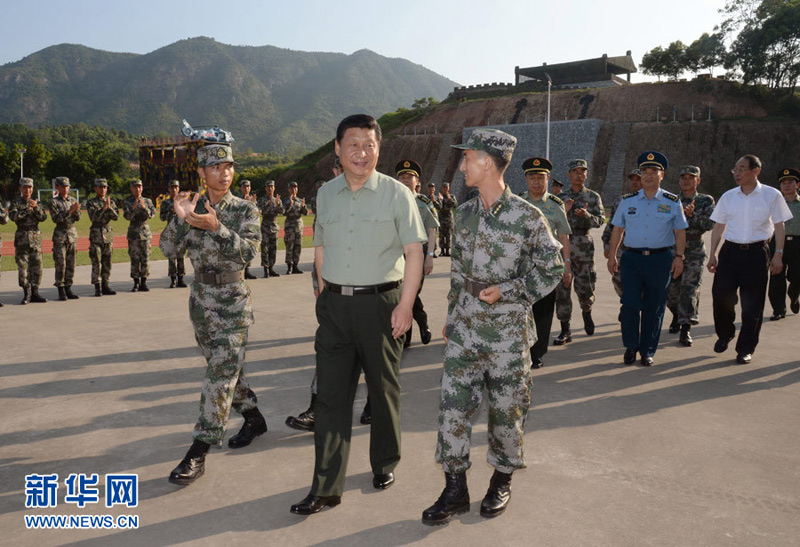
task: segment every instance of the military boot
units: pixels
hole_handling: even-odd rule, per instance
[[[146,277],[142,277],[139,284],[139,289],[137,289],[141,292],[149,292],[149,288],[146,283]]]
[[[676,315],[673,315],[673,317],[671,323],[670,322],[668,333],[673,334],[677,333],[680,331],[680,327],[678,324],[678,319]]]
[[[254,438],[267,432],[267,425],[264,417],[256,407],[241,413],[245,419],[243,426],[237,434],[229,439],[228,446],[232,449],[236,449],[248,446]]]
[[[510,499],[511,491],[510,485],[512,476],[511,473],[503,473],[495,470],[491,479],[489,487],[486,494],[481,503],[480,512],[481,516],[488,518],[492,518],[498,516],[504,512],[508,505]]]
[[[133,278],[133,282],[134,282],[131,292],[137,292],[139,288],[139,278]]]
[[[188,485],[192,483],[204,474],[204,461],[210,445],[202,441],[195,440],[187,452],[185,457],[171,473],[168,480],[171,483],[179,485]]]
[[[288,416],[285,422],[287,426],[295,429],[307,431],[313,431],[315,422],[314,406],[316,398],[316,394],[312,394],[310,404],[307,410],[298,415],[297,417],[293,416]]]
[[[116,291],[112,290],[109,285],[107,281],[103,281],[101,287],[103,296],[104,295],[117,295]]]
[[[184,277],[183,275],[179,275],[178,274],[177,279],[176,287],[181,288],[186,288],[187,286],[183,279]]]
[[[558,346],[563,345],[572,341],[570,325],[570,321],[561,321],[561,332],[553,342],[553,345]]]
[[[270,267],[269,270],[269,276],[272,277],[279,277],[280,275],[279,273],[275,272],[274,268]]]
[[[170,280],[171,280],[170,284],[168,288],[175,288],[176,284],[176,277],[174,276],[170,276]]]
[[[251,273],[249,268],[245,268],[245,270],[244,275],[245,279],[256,279],[257,277]]]
[[[38,290],[38,286],[31,285],[30,290],[30,301],[36,303],[44,303],[48,300],[40,295]]]
[[[292,267],[292,274],[300,274],[304,273],[303,271],[298,268],[298,264],[295,262]]]
[[[67,300],[67,296],[64,287],[57,287],[59,297],[59,301],[65,301]]]
[[[30,292],[28,288],[27,287],[23,287],[23,299],[21,300],[20,305],[25,305],[29,303],[30,301]]]
[[[102,292],[101,284],[100,283],[96,283],[94,284],[95,288],[95,292],[94,296],[97,297],[101,297],[103,293]]]
[[[586,312],[582,312],[582,315],[586,334],[590,336],[594,334],[595,330],[595,325],[590,311]]]
[[[422,512],[422,523],[426,525],[440,525],[448,523],[453,515],[465,513],[469,511],[469,505],[470,501],[466,477],[466,473],[445,473],[446,485],[437,501],[431,506]]]
[[[265,278],[271,277],[270,276],[269,267],[263,267],[264,277]]]
[[[681,324],[680,327],[680,334],[679,341],[682,345],[687,347],[691,347],[693,343],[693,340],[690,333],[691,325],[689,324]]]
[[[73,292],[71,286],[66,286],[64,287],[65,293],[68,299],[73,300],[79,299],[80,297]]]

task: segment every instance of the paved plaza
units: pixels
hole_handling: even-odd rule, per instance
[[[397,483],[386,492],[373,490],[368,457],[369,427],[357,423],[367,392],[362,382],[355,402],[353,440],[343,504],[306,518],[288,513],[290,506],[308,494],[314,462],[313,435],[287,428],[284,419],[307,408],[314,367],[314,302],[309,271],[311,252],[306,248],[300,266],[308,273],[251,281],[256,321],[250,331],[246,368],[270,430],[247,448],[211,450],[203,478],[184,489],[168,483],[166,478],[191,443],[205,363],[195,343],[188,315],[188,289],[167,289],[166,261],[151,263],[150,293],[129,293],[128,264],[114,264],[112,283],[119,295],[94,298],[88,267],[78,267],[75,289],[81,300],[21,306],[15,271],[2,273],[0,284],[0,426],[0,545],[154,546],[163,545],[366,545],[719,546],[798,546],[800,534],[800,315],[765,324],[751,365],[736,365],[733,347],[724,355],[714,354],[709,273],[702,288],[701,324],[693,329],[695,346],[686,349],[664,329],[654,367],[625,366],[617,318],[619,303],[598,250],[597,333],[589,338],[583,331],[579,312],[575,312],[573,343],[548,351],[543,369],[535,371],[534,397],[524,438],[528,468],[514,474],[509,510],[497,519],[480,518],[478,508],[492,472],[486,461],[486,411],[481,412],[473,431],[470,512],[439,528],[421,525],[421,512],[436,500],[444,484],[441,468],[434,463],[449,259],[437,257],[422,294],[435,338],[423,347],[415,326],[413,344],[403,355],[403,457],[396,471]],[[138,529],[26,530],[26,515],[125,515],[138,517]],[[105,506],[104,475],[138,474],[138,507]],[[26,476],[58,473],[57,507],[26,508]],[[72,474],[99,474],[99,501],[81,508],[66,501],[65,479]],[[42,295],[54,301],[53,270],[45,270]],[[232,417],[226,439],[240,428],[242,418]]]

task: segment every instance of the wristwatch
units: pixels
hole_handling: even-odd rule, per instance
[[[427,255],[431,257],[435,257],[435,251],[431,251],[427,252]]]
[[[675,258],[680,258],[681,260],[685,260],[685,256],[683,255],[677,254],[676,253]]]

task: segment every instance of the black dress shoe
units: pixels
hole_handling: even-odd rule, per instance
[[[641,365],[647,367],[651,366],[653,364],[654,360],[652,356],[642,356],[641,361]]]
[[[770,317],[770,321],[775,321],[780,320],[786,317],[785,313],[775,313]]]
[[[394,484],[395,480],[393,473],[389,472],[384,474],[378,474],[374,475],[372,483],[375,489],[383,490],[387,489]]]
[[[258,409],[256,408],[243,412],[245,419],[243,426],[237,434],[229,439],[228,444],[229,448],[234,449],[242,448],[248,446],[256,437],[266,433],[268,429],[265,419]]]
[[[315,423],[314,402],[315,404],[316,395],[312,394],[310,405],[308,409],[297,416],[290,416],[285,420],[286,425],[294,429],[306,431],[313,431]]]
[[[737,355],[736,362],[739,364],[748,364],[751,362],[752,358],[752,354],[748,353],[740,353],[738,354]]]
[[[726,339],[721,338],[716,341],[713,350],[716,353],[722,353],[726,351],[731,340],[733,340],[733,336]]]
[[[543,361],[541,357],[533,357],[532,360],[532,367],[530,368],[537,369],[542,368],[543,366]]]
[[[624,356],[624,364],[629,365],[631,365],[635,362],[637,350],[633,349],[626,349]]]
[[[584,323],[585,333],[590,336],[594,334],[595,330],[595,324],[592,317],[591,312],[583,312],[582,315]]]
[[[421,340],[423,345],[426,345],[431,341],[432,335],[431,331],[427,328],[423,329],[421,327],[420,332]]]
[[[790,303],[790,308],[793,313],[796,314],[800,313],[800,300],[795,300]]]
[[[339,505],[341,502],[341,496],[325,496],[321,497],[310,494],[300,502],[291,506],[290,512],[294,514],[305,515],[309,515],[317,513],[327,506],[333,507]]]

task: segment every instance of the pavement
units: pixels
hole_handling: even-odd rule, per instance
[[[360,384],[354,409],[352,447],[343,504],[306,518],[289,513],[289,506],[308,494],[314,462],[312,434],[288,429],[283,420],[306,409],[314,366],[314,304],[309,273],[251,281],[256,321],[250,331],[246,369],[270,428],[247,448],[212,450],[207,459],[205,476],[189,487],[172,486],[165,479],[190,446],[205,363],[195,343],[188,317],[188,289],[167,289],[166,261],[153,262],[149,293],[129,293],[128,264],[113,264],[112,284],[118,295],[94,298],[87,267],[78,267],[76,291],[81,300],[20,306],[15,272],[3,272],[0,282],[0,415],[0,545],[154,546],[158,545],[357,545],[738,546],[797,546],[800,540],[800,362],[797,349],[798,315],[765,324],[751,365],[736,365],[733,347],[723,355],[714,354],[709,273],[702,287],[701,324],[694,328],[695,346],[685,349],[664,329],[654,367],[625,366],[617,319],[618,301],[598,250],[597,333],[585,336],[577,311],[573,343],[549,350],[543,369],[535,371],[534,399],[525,434],[527,469],[514,473],[512,500],[506,513],[495,519],[480,518],[478,508],[492,472],[486,461],[486,409],[476,417],[473,433],[470,512],[439,528],[420,524],[421,512],[438,498],[444,483],[441,468],[434,463],[449,259],[439,257],[422,293],[435,338],[423,347],[415,328],[413,345],[403,355],[403,455],[392,488],[379,492],[372,488],[368,456],[369,428],[357,422],[367,391]],[[118,525],[138,519],[136,529],[27,529],[25,517],[46,515],[89,516],[109,514]],[[138,505],[114,504],[103,488],[106,473],[138,475]],[[59,474],[55,508],[25,507],[32,485],[25,476]],[[90,498],[84,508],[68,498],[66,482],[71,474],[99,475],[97,502]],[[42,295],[56,299],[52,270],[45,270]],[[239,430],[241,417],[231,418],[227,437]],[[311,254],[306,248],[300,268],[309,271]]]

